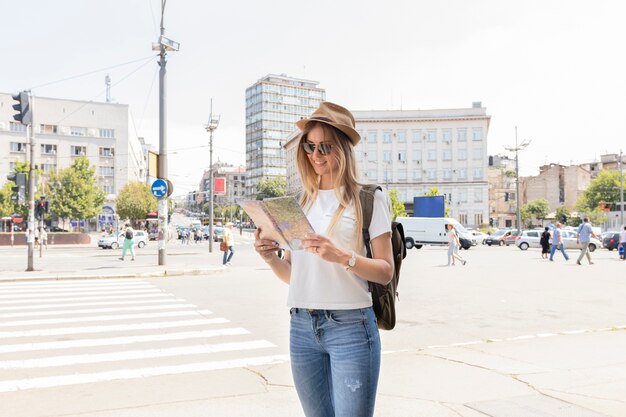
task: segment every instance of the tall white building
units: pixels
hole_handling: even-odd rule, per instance
[[[257,185],[260,181],[277,177],[285,178],[286,172],[286,163],[283,147],[289,134],[293,131],[295,122],[311,114],[325,98],[325,90],[318,87],[319,82],[290,77],[284,74],[278,75],[271,74],[262,78],[246,90],[246,195],[253,199],[257,192]]]
[[[108,206],[114,206],[115,195],[130,181],[146,181],[146,170],[142,146],[136,135],[130,114],[128,105],[120,104],[39,97],[34,97],[34,126],[35,150],[34,161],[44,173],[67,168],[80,156],[87,157],[91,165],[95,167],[98,182],[106,194]],[[7,175],[12,172],[17,161],[24,162],[30,159],[28,141],[25,126],[13,121],[14,112],[12,105],[16,103],[9,94],[0,92],[0,179],[5,180]]]
[[[357,127],[362,139],[355,149],[361,181],[365,183],[376,183],[398,191],[398,196],[412,214],[414,196],[422,196],[435,186],[446,199],[446,206],[451,209],[450,215],[465,225],[473,227],[487,224],[489,220],[487,137],[490,119],[481,103],[477,102],[470,108],[431,110],[353,111]],[[290,164],[295,165],[295,146],[300,135],[292,134],[285,150]],[[295,166],[288,168],[288,192],[297,192],[299,180]]]

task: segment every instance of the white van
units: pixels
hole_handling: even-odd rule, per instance
[[[453,224],[459,236],[462,248],[467,249],[476,244],[474,236],[455,219],[439,217],[438,218],[416,217],[397,217],[396,221],[403,225],[406,245],[407,250],[414,247],[420,249],[424,244],[433,245],[448,245],[447,232],[447,224]]]

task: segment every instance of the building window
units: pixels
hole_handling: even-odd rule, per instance
[[[467,169],[463,169],[465,168],[461,169],[458,169],[457,171],[458,179],[467,179]]]
[[[105,148],[101,147],[100,149],[99,147],[99,156],[104,157],[113,157],[114,155],[114,148]]]
[[[421,150],[413,150],[412,153],[412,160],[415,161],[421,161],[422,157]]]
[[[383,143],[391,143],[391,133],[390,131],[387,131],[383,132]]]
[[[447,149],[448,150],[443,150],[443,159],[444,161],[448,161],[452,159],[452,154],[451,150]]]
[[[397,142],[400,143],[405,143],[406,141],[406,131],[398,131],[397,134]]]
[[[20,123],[14,122],[10,122],[10,131],[13,132],[26,132],[26,125],[24,125]]]
[[[392,172],[389,170],[385,170],[384,173],[384,181],[392,181]]]
[[[370,143],[376,143],[377,141],[377,132],[373,131],[375,132],[368,132],[367,136],[369,144]]]
[[[482,148],[475,148],[472,150],[473,156],[473,160],[481,160],[483,156]]]
[[[83,127],[70,127],[70,135],[73,136],[86,136],[87,132],[87,128]]]
[[[482,168],[473,168],[473,178],[476,179],[482,179],[483,177],[483,172]]]
[[[474,202],[482,202],[483,200],[482,191],[483,190],[477,189],[475,190],[474,191]]]
[[[467,225],[467,214],[465,213],[460,213],[459,216],[459,223],[464,224],[462,225]]]
[[[363,151],[359,150],[358,150],[356,151],[355,152],[355,156],[357,161],[363,161]]]
[[[458,149],[457,154],[457,160],[467,160],[467,150],[465,149]]]
[[[53,125],[41,124],[39,126],[39,133],[46,134],[56,134],[58,133],[58,129],[57,125]]]
[[[406,181],[407,177],[407,172],[404,170],[399,170],[397,173],[397,177],[398,181]]]
[[[86,154],[86,147],[84,146],[71,146],[71,156],[85,156]]]
[[[383,159],[386,163],[387,162],[391,161],[391,151],[387,150],[384,150],[383,153]]]
[[[114,167],[106,166],[100,166],[99,169],[99,175],[102,176],[114,176]]]
[[[460,190],[459,193],[459,202],[462,203],[466,203],[468,202],[467,195],[467,190]]]
[[[399,151],[397,155],[398,155],[398,160],[403,162],[406,161],[406,151]]]
[[[46,155],[52,155],[56,154],[57,150],[57,145],[47,144],[41,144],[41,154]]]
[[[375,170],[368,170],[366,173],[367,178],[370,180],[375,181],[378,179],[377,176],[377,171]]]
[[[370,161],[377,161],[377,153],[374,149],[374,151],[371,151],[367,152],[367,160]]]
[[[427,178],[430,180],[436,180],[437,178],[437,173],[436,169],[428,169],[427,174]]]
[[[467,134],[466,129],[457,129],[457,141],[460,142],[465,142],[466,140],[466,136]]]
[[[452,178],[452,170],[450,169],[444,169],[443,172],[443,179],[446,180],[451,180]]]
[[[443,142],[448,143],[452,142],[451,141],[451,131],[449,130],[443,130],[442,133],[442,138]]]
[[[477,225],[482,225],[483,223],[483,217],[482,213],[476,213],[474,219],[474,223]]]
[[[473,128],[472,131],[472,137],[473,141],[481,141],[483,138],[483,132],[482,128]]]
[[[42,169],[43,173],[49,174],[50,173],[57,170],[56,169],[57,165],[55,164],[49,164],[46,163],[42,164]]]
[[[436,140],[436,130],[429,130],[427,133],[427,141],[430,142],[435,142]]]
[[[427,157],[428,161],[436,161],[436,150],[432,149],[430,149],[429,151],[428,149]]]
[[[419,130],[415,130],[413,131],[412,132],[412,141],[415,142],[421,142],[422,138],[421,135],[421,131]]]
[[[14,142],[10,142],[10,150],[11,152],[20,153],[25,153],[26,149],[26,143]]]
[[[413,179],[416,180],[420,180],[422,177],[422,170],[418,169],[413,171]]]
[[[102,187],[103,191],[107,194],[113,194],[114,192],[114,187],[110,185],[103,185]]]

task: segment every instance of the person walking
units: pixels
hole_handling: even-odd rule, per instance
[[[542,248],[542,257],[543,259],[547,259],[550,251],[550,236],[549,227],[545,227],[545,229],[540,238],[540,244]]]
[[[625,226],[619,235],[619,244],[622,249],[620,258],[623,260],[626,259],[626,226]]]
[[[466,264],[466,260],[465,260],[459,255],[460,241],[458,235],[455,230],[453,224],[447,224],[448,250],[448,262],[447,266],[455,266],[455,259],[457,259],[464,265]]]
[[[223,265],[231,266],[231,260],[233,256],[234,252],[234,243],[233,226],[233,222],[227,222],[224,228],[223,240],[226,244],[226,251],[223,252]]]
[[[300,402],[307,417],[373,417],[381,360],[381,342],[367,281],[386,284],[392,279],[394,269],[391,240],[390,208],[386,194],[378,189],[375,193],[369,234],[373,258],[367,258],[362,232],[363,214],[359,197],[361,185],[357,180],[357,169],[354,147],[360,140],[351,111],[333,103],[323,101],[310,117],[295,123],[301,131],[296,152],[296,162],[303,184],[300,204],[316,233],[306,236],[301,245],[302,250],[286,250],[282,259],[277,256],[278,246],[276,242],[263,238],[263,229],[255,230],[255,249],[279,279],[289,284],[288,305],[290,309],[290,351],[292,374]]]
[[[123,244],[122,255],[119,259],[123,261],[125,257],[127,250],[131,250],[130,251],[132,257],[131,260],[133,261],[135,260],[134,237],[134,231],[130,224],[126,222],[124,233],[124,240]]]
[[[44,225],[41,230],[40,237],[40,243],[46,250],[48,249],[47,246],[48,235],[47,230],[45,225]]]
[[[568,261],[569,257],[564,248],[562,237],[562,230],[561,232],[562,225],[561,223],[557,223],[555,228],[553,232],[552,243],[549,260],[553,261],[554,254],[557,249],[560,249],[566,261]]]
[[[583,223],[579,226],[578,231],[577,240],[577,244],[581,244],[581,252],[577,260],[577,265],[582,265],[581,262],[585,254],[590,265],[594,263],[591,259],[589,247],[590,240],[592,236],[597,239],[599,239],[597,235],[594,232],[588,218],[584,218]]]

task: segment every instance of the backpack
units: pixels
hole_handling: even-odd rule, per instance
[[[406,256],[406,250],[403,226],[399,222],[391,221],[391,235],[394,269],[394,273],[392,279],[387,285],[383,285],[372,282],[368,282],[370,291],[372,295],[373,307],[378,323],[379,328],[385,330],[390,330],[394,328],[396,323],[395,304],[396,298],[399,299],[397,289],[402,261]],[[372,184],[363,186],[360,192],[360,199],[363,215],[363,224],[362,228],[363,238],[366,248],[368,258],[372,258],[372,254],[370,245],[369,228],[371,222],[374,202],[374,194],[377,189],[382,191],[382,188],[377,185]]]
[[[125,233],[125,238],[128,239],[133,239],[134,236],[133,231],[132,229],[127,229]]]

